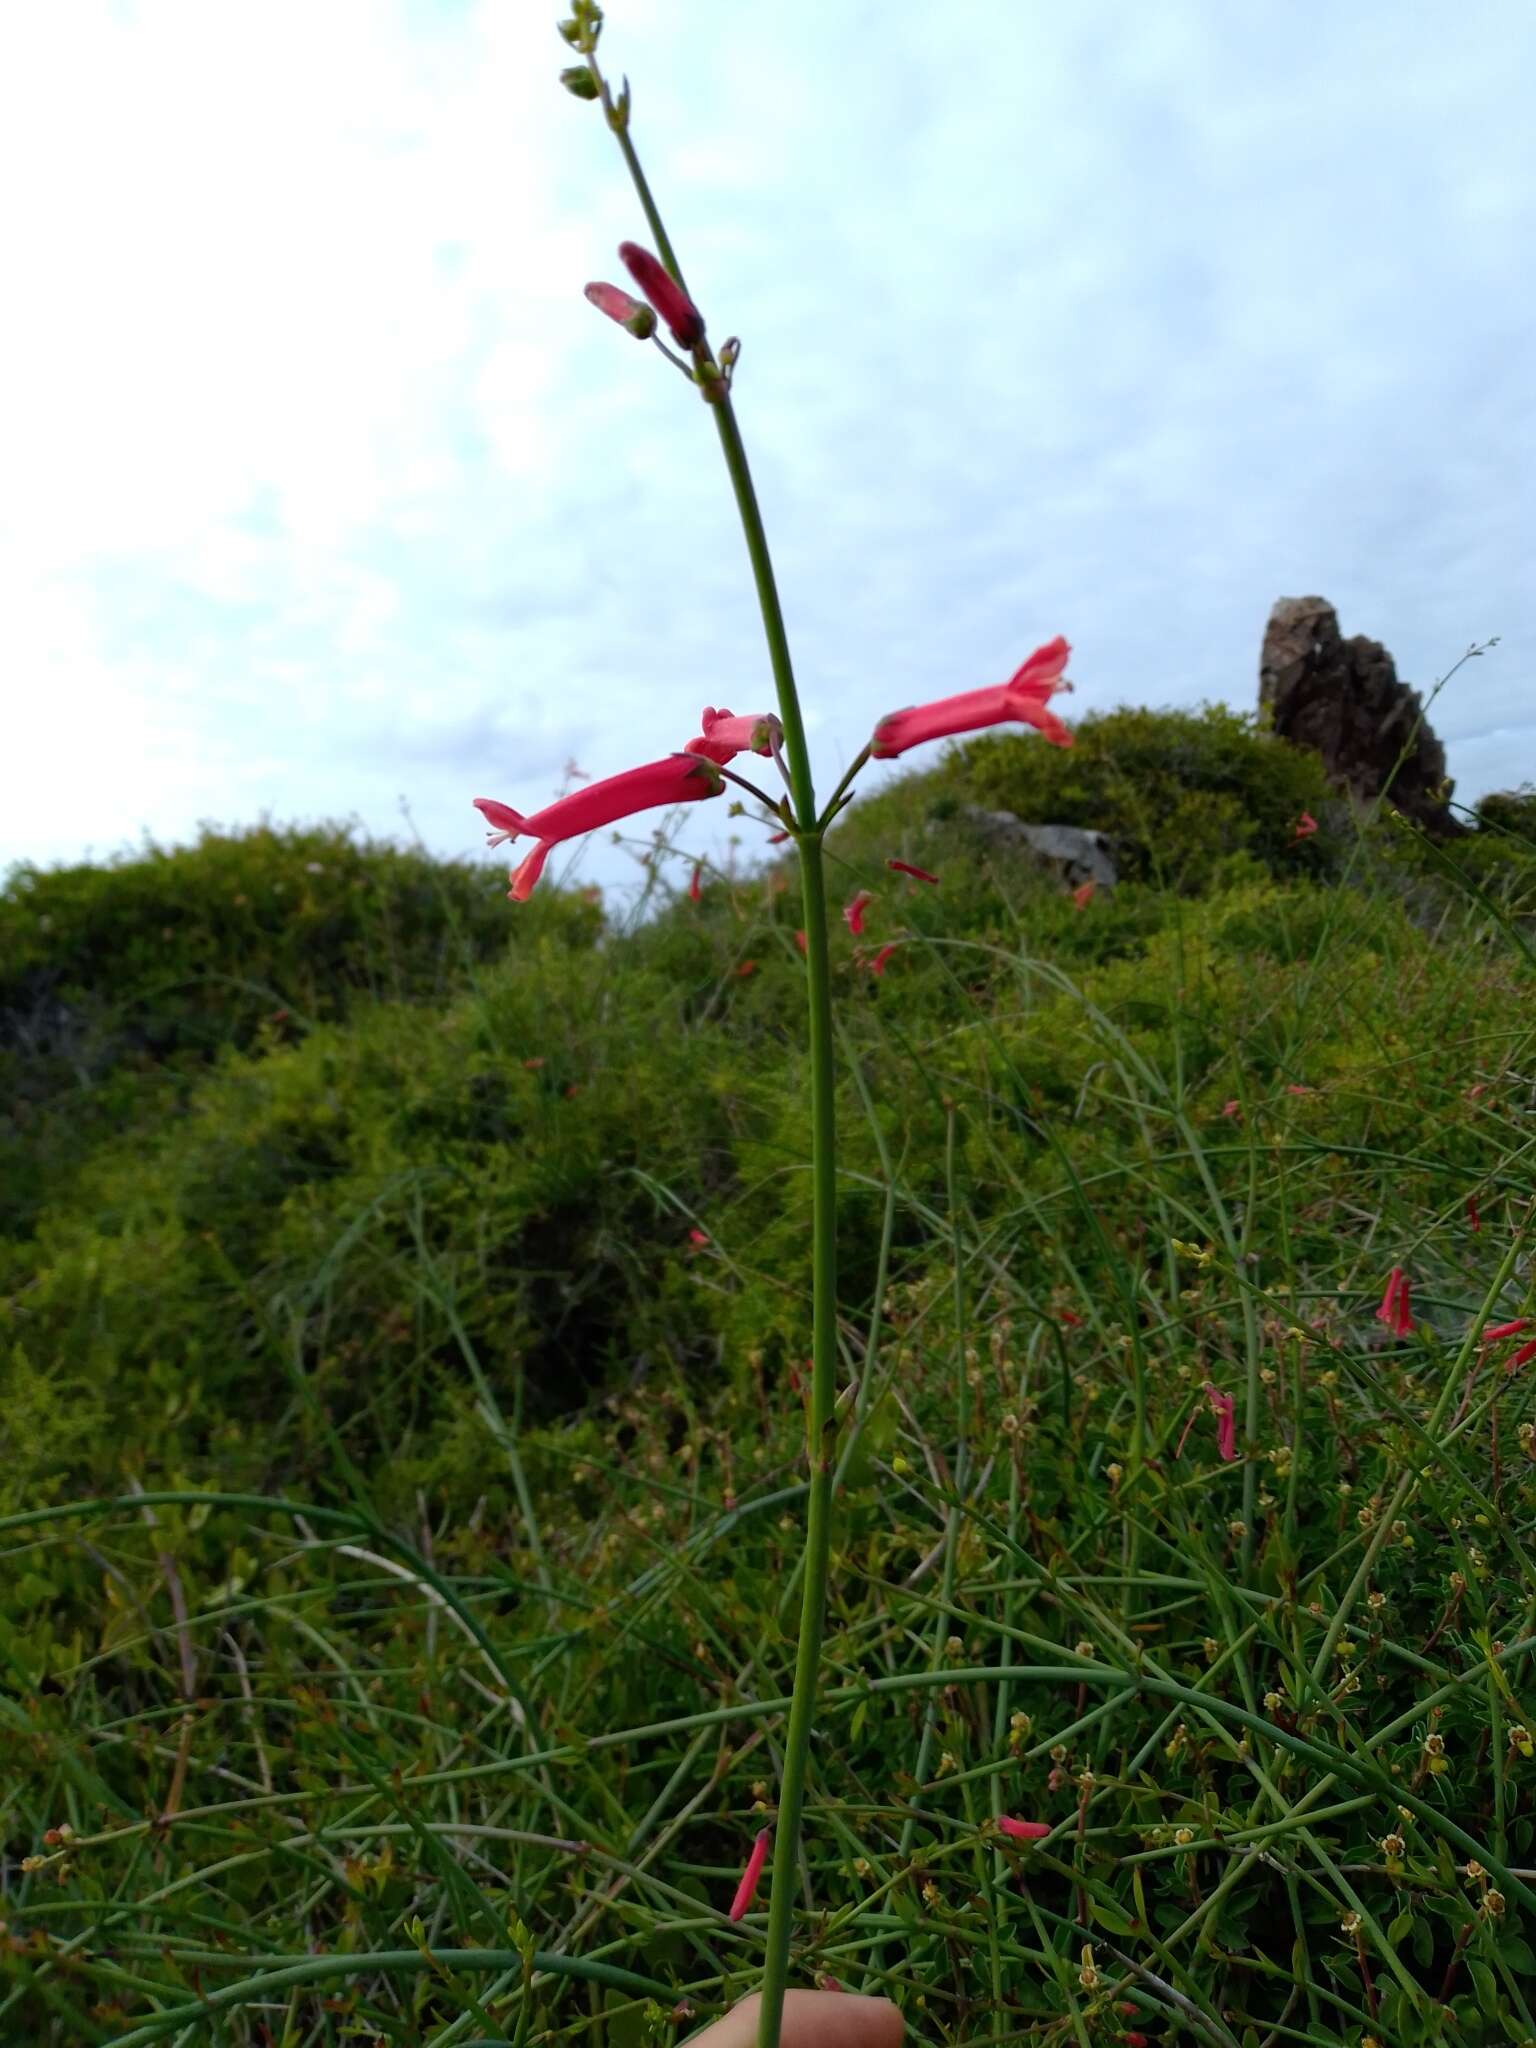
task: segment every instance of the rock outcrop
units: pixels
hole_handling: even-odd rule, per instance
[[[1392,657],[1381,644],[1363,636],[1341,637],[1336,610],[1325,600],[1316,596],[1280,599],[1271,610],[1261,653],[1259,703],[1279,737],[1318,752],[1329,777],[1358,803],[1366,804],[1385,794],[1392,805],[1430,833],[1446,837],[1466,829],[1449,812],[1447,801],[1453,786],[1447,777],[1444,749],[1423,717],[1419,694],[1398,679]]]
[[[1106,835],[1098,831],[1061,824],[1035,824],[1022,821],[1013,812],[988,810],[980,806],[965,805],[962,812],[983,835],[1026,849],[1072,885],[1087,881],[1112,888],[1118,879]]]

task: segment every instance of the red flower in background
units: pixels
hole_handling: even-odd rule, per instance
[[[757,1836],[727,1916],[733,1921],[739,1921],[751,1907],[767,1857],[772,1832],[765,1828]]]
[[[1230,1462],[1237,1459],[1235,1428],[1235,1401],[1232,1395],[1219,1390],[1208,1380],[1203,1387],[1209,1404],[1217,1419],[1217,1442],[1218,1452],[1223,1461]]]
[[[935,886],[939,886],[939,876],[900,859],[888,858],[885,864],[891,870]]]
[[[1053,1832],[1052,1824],[1034,1821],[1019,1820],[1009,1816],[999,1816],[997,1823],[999,1830],[1006,1835],[1020,1840],[1042,1840]]]
[[[864,927],[864,917],[868,905],[875,900],[873,893],[867,890],[861,890],[845,905],[842,913],[851,933],[856,937],[862,935]]]
[[[1410,1285],[1401,1267],[1394,1266],[1385,1287],[1382,1300],[1376,1312],[1376,1319],[1386,1325],[1395,1336],[1412,1335],[1413,1321],[1411,1311]]]

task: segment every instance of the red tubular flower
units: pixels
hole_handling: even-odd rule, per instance
[[[1316,833],[1319,828],[1316,820],[1308,812],[1303,811],[1294,828],[1292,843],[1296,843]]]
[[[1376,1319],[1386,1325],[1396,1337],[1411,1335],[1413,1330],[1409,1282],[1399,1266],[1392,1269],[1376,1314]]]
[[[1075,908],[1080,911],[1086,908],[1096,892],[1096,883],[1092,878],[1083,882],[1071,892]]]
[[[1481,1227],[1479,1208],[1474,1194],[1468,1194],[1465,1205],[1465,1211],[1470,1229],[1475,1234],[1479,1232]]]
[[[780,831],[770,835],[766,844],[773,845],[781,844],[788,840],[791,835],[788,831]]]
[[[730,711],[706,706],[702,713],[703,734],[686,743],[685,751],[723,765],[729,763],[739,752],[750,751],[768,757],[783,741],[782,725],[776,715],[764,714],[735,716]]]
[[[526,835],[541,842],[513,875],[512,900],[524,901],[538,879],[551,846],[564,840],[577,837],[646,809],[719,795],[725,785],[714,764],[682,752],[592,783],[561,798],[528,818],[495,800],[478,798],[472,801],[493,828],[486,840],[492,846]]]
[[[1235,1428],[1235,1401],[1232,1395],[1219,1390],[1208,1380],[1203,1387],[1210,1407],[1217,1417],[1217,1446],[1220,1457],[1227,1462],[1236,1461],[1237,1455]]]
[[[767,1857],[771,1838],[771,1830],[764,1828],[757,1836],[729,1911],[731,1921],[740,1921],[752,1904]]]
[[[693,869],[688,895],[690,900],[696,903],[701,900],[702,892],[701,882],[702,868],[701,864],[696,863]]]
[[[935,886],[939,886],[939,877],[928,871],[902,860],[894,858],[887,858],[886,863],[887,868],[894,871]]]
[[[711,1240],[706,1232],[697,1227],[691,1227],[688,1234],[690,1242],[694,1247],[701,1247],[709,1244]]]
[[[1519,1347],[1506,1362],[1505,1369],[1506,1375],[1513,1374],[1536,1355],[1536,1340],[1532,1340]]]
[[[894,758],[915,745],[1009,721],[1021,721],[1037,727],[1052,744],[1071,746],[1071,732],[1046,708],[1049,696],[1064,686],[1063,673],[1070,651],[1069,643],[1060,636],[1034,651],[1007,684],[966,692],[890,714],[878,721],[870,747],[874,758]]]
[[[739,963],[734,971],[737,978],[744,979],[748,978],[758,970],[758,960],[748,958]]]
[[[858,937],[863,935],[865,913],[869,904],[875,900],[873,893],[867,890],[860,890],[844,907],[842,914],[852,935]]]
[[[590,303],[637,338],[648,339],[655,333],[656,315],[651,308],[618,287],[608,283],[594,282],[584,287],[584,295]]]
[[[868,964],[872,973],[878,977],[883,975],[887,963],[892,955],[897,949],[895,942],[891,942],[882,947],[871,959]]]
[[[1021,1820],[1008,1816],[1000,1816],[996,1824],[1002,1833],[1016,1839],[1033,1841],[1047,1838],[1053,1831],[1052,1824]]]
[[[645,297],[662,317],[680,347],[691,350],[702,341],[706,329],[703,317],[685,292],[654,254],[637,244],[627,241],[619,245],[618,255]]]
[[[1221,1112],[1224,1117],[1234,1117],[1241,1115],[1241,1105],[1239,1100],[1234,1098],[1225,1102]]]
[[[807,954],[807,937],[804,928],[796,930],[795,937],[797,946],[802,955]]]
[[[1530,1318],[1520,1317],[1485,1329],[1482,1334],[1483,1343],[1493,1342],[1517,1334],[1529,1326]]]

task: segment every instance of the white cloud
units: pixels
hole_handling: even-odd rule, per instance
[[[634,84],[638,138],[714,332],[744,335],[741,406],[819,748],[840,765],[882,708],[998,675],[1058,627],[1077,643],[1078,709],[1125,700],[1251,702],[1262,622],[1273,597],[1318,588],[1423,682],[1490,631],[1505,645],[1448,691],[1440,721],[1465,791],[1536,774],[1528,683],[1536,606],[1528,571],[1536,408],[1525,253],[1536,232],[1536,153],[1521,102],[1536,26],[1516,0],[1473,0],[1455,14],[1301,4],[1000,9],[979,0],[868,15],[795,0],[768,11],[615,0],[606,41]],[[760,629],[708,415],[657,358],[596,318],[579,293],[641,222],[601,119],[554,84],[564,53],[539,0],[427,6],[369,0],[150,0],[136,7],[73,1],[0,19],[0,177],[13,195],[0,260],[10,313],[0,395],[0,671],[18,704],[0,777],[0,864],[191,832],[200,817],[348,815],[388,834],[405,791],[430,844],[447,853],[477,845],[470,794],[537,802],[571,754],[599,773],[686,738],[702,702],[767,703]],[[704,811],[687,821],[691,845],[725,829]]]

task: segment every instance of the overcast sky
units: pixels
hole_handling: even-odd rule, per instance
[[[1263,621],[1276,596],[1321,592],[1423,687],[1490,634],[1503,644],[1455,678],[1434,713],[1462,797],[1536,778],[1536,13],[1527,0],[1156,0],[774,0],[773,6],[613,0],[602,54],[633,83],[635,137],[713,337],[743,337],[736,403],[769,521],[820,774],[832,779],[884,709],[1004,679],[1034,645],[1061,630],[1074,644],[1072,713],[1119,703],[1252,705]],[[356,818],[377,837],[404,837],[401,797],[434,852],[480,850],[476,794],[534,809],[558,791],[566,761],[607,774],[683,743],[705,703],[758,711],[773,701],[742,545],[708,412],[659,355],[601,319],[580,293],[644,227],[602,116],[557,86],[566,51],[541,0],[48,0],[0,18],[0,238],[8,309],[0,335],[0,870],[194,837],[197,824]],[[689,846],[723,844],[723,803],[689,814]],[[582,874],[619,878],[624,857],[594,845]]]

